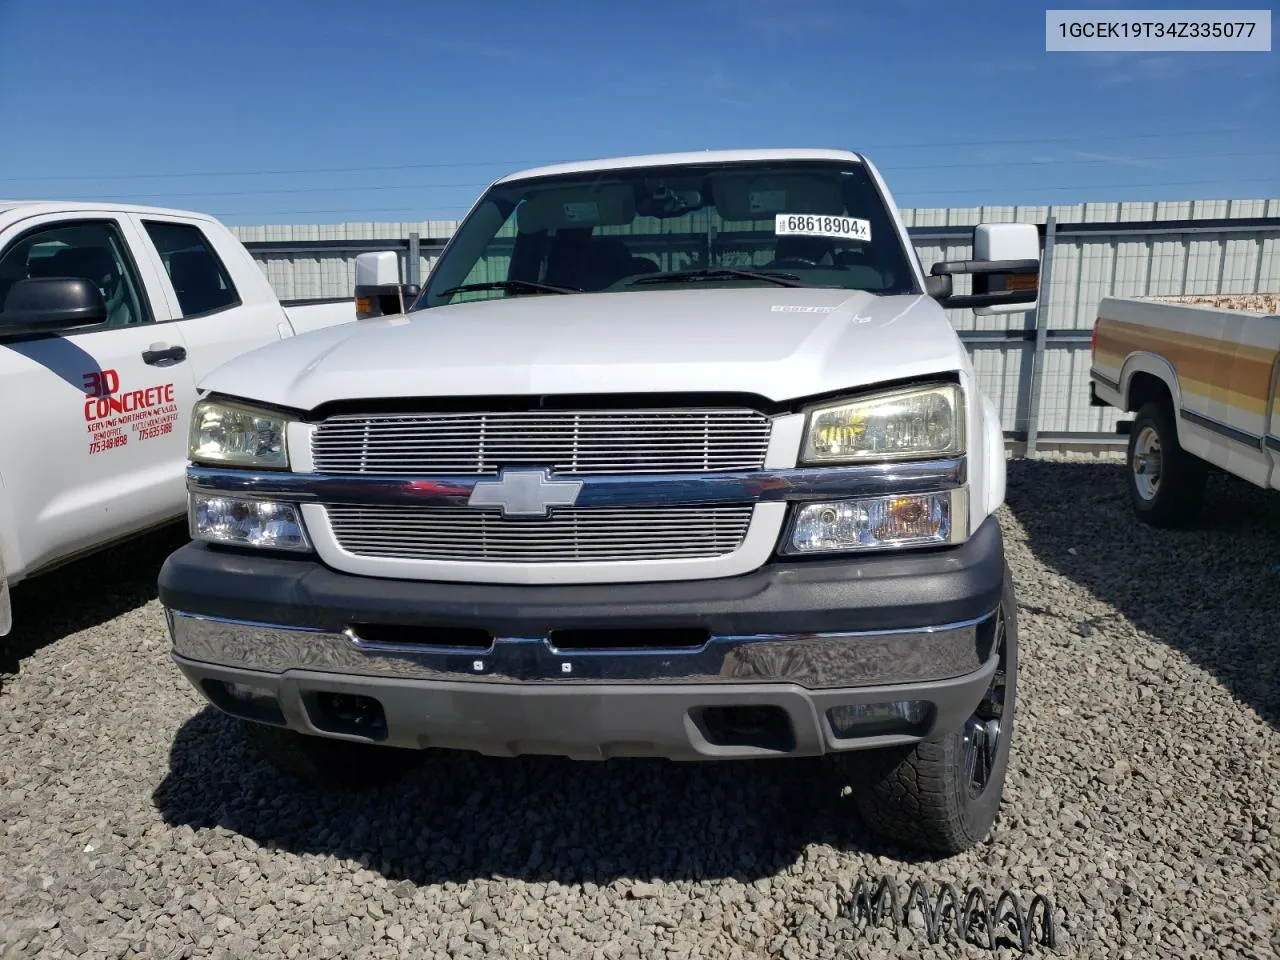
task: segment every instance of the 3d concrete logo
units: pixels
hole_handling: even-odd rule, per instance
[[[502,470],[497,480],[483,480],[476,483],[468,501],[469,506],[484,508],[500,508],[503,517],[547,517],[552,507],[569,507],[575,504],[582,487],[582,480],[552,480],[545,469]]]

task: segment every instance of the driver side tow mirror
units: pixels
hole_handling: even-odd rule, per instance
[[[1040,252],[1039,232],[1035,224],[1016,223],[1012,224],[979,224],[974,229],[974,260],[935,263],[926,279],[925,292],[947,308],[973,308],[976,316],[1033,311],[1038,303]],[[961,295],[953,295],[953,276],[967,273],[973,277],[973,293]]]
[[[394,251],[360,253],[355,259],[355,305],[357,320],[404,313],[407,308],[419,294],[421,288],[416,284],[401,283],[399,257]]]
[[[40,277],[19,280],[10,288],[0,312],[0,335],[53,334],[70,329],[91,326],[106,322],[108,315],[107,306],[97,285],[91,279],[67,277]]]

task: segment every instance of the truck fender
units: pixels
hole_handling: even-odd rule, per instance
[[[1163,382],[1169,391],[1173,402],[1175,417],[1181,408],[1180,389],[1177,375],[1172,365],[1166,358],[1154,353],[1144,351],[1131,354],[1123,363],[1120,378],[1120,393],[1126,409],[1130,408],[1130,389],[1133,377],[1139,373],[1146,373],[1154,376]]]
[[[991,399],[984,392],[981,396],[982,421],[984,432],[984,476],[983,481],[982,520],[993,514],[1005,501],[1007,462],[1002,424],[998,410]]]
[[[1179,444],[1185,449],[1189,446],[1196,455],[1204,456],[1203,443],[1187,436],[1187,421],[1180,415],[1182,408],[1179,379],[1174,367],[1166,358],[1154,353],[1144,351],[1134,353],[1126,359],[1121,371],[1120,393],[1126,412],[1135,408],[1131,398],[1132,379],[1139,373],[1145,373],[1153,376],[1163,383],[1171,396],[1173,420]]]

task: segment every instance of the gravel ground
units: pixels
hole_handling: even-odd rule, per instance
[[[204,706],[171,665],[153,583],[160,561],[183,535],[170,530],[69,567],[15,591],[17,628],[0,660],[0,957],[117,957],[685,957],[990,956],[971,947],[930,948],[920,932],[857,932],[835,913],[858,876],[890,875],[904,888],[914,879],[1052,896],[1062,928],[1059,954],[1086,957],[1275,957],[1280,948],[1280,632],[1280,499],[1224,479],[1212,482],[1217,516],[1198,531],[1171,533],[1143,529],[1130,515],[1117,464],[1012,462],[1008,504],[1002,514],[1020,597],[1023,662],[1018,725],[1005,808],[989,844],[950,860],[918,860],[867,837],[822,763],[806,761],[680,766],[651,761],[580,764],[551,759],[494,760],[463,754],[436,754],[399,785],[359,796],[292,789],[247,752],[236,725]]]

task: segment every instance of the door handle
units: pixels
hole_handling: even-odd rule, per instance
[[[180,345],[168,346],[161,344],[153,344],[150,349],[143,351],[142,356],[143,362],[149,365],[166,366],[186,360],[186,348]]]

